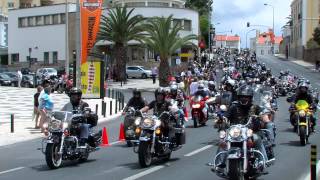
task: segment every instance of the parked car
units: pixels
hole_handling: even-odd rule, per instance
[[[34,75],[29,75],[29,74],[27,75],[23,75],[22,78],[21,86],[24,87],[28,88],[32,87],[36,87],[34,85]]]
[[[21,68],[21,73],[24,75],[30,74],[31,72],[32,71],[28,68]]]
[[[1,73],[0,74],[0,85],[3,86],[12,86],[13,82],[12,84],[12,80],[8,75]]]
[[[4,72],[2,73],[7,75],[11,78],[11,82],[13,85],[11,86],[16,86],[17,88],[18,84],[18,74],[15,72]]]
[[[50,76],[48,77],[55,75],[53,76],[57,76],[57,70],[54,68],[42,68],[37,70],[36,74],[38,77],[42,77],[44,75]]]
[[[151,70],[147,70],[142,66],[129,66],[126,68],[126,72],[127,78],[133,77],[138,78],[145,78],[143,79],[150,77],[151,77]]]

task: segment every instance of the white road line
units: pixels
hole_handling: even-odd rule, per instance
[[[0,174],[1,175],[7,173],[8,173],[19,170],[26,168],[24,167],[18,167],[16,168],[10,169],[5,171],[1,171]]]
[[[205,146],[201,148],[191,152],[183,156],[189,157],[201,152],[207,149],[212,147],[214,145],[208,145],[206,146]]]
[[[159,165],[161,166],[156,166],[145,171],[139,173],[135,175],[128,177],[122,180],[135,180],[144,176],[152,173],[161,169],[165,167],[164,165]]]
[[[310,180],[311,179],[311,175],[309,171],[308,175],[307,175],[303,177],[299,179],[301,180]],[[318,159],[317,165],[317,169],[316,170],[318,176],[320,173],[320,162]]]
[[[117,141],[110,143],[110,145],[114,145],[122,142],[124,141]]]

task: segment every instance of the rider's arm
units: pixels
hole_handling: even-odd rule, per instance
[[[152,101],[151,103],[147,105],[139,111],[143,112],[141,113],[145,113],[149,111],[147,110],[153,109],[155,105],[156,101]]]

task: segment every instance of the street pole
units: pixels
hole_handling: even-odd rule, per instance
[[[246,50],[248,48],[247,45],[247,37],[249,33],[250,32],[255,30],[257,29],[253,29],[249,30],[246,34]]]
[[[208,23],[209,21],[208,25],[209,23],[208,32],[208,40],[209,54],[209,58],[210,60],[211,46],[211,11],[209,6],[209,17],[208,15],[209,20]]]
[[[271,5],[273,9],[273,33],[275,39],[275,35],[274,22],[274,6]],[[272,54],[274,54],[274,46],[275,42],[273,42],[272,45],[273,46],[272,49]]]
[[[76,80],[76,86],[77,88],[81,88],[81,54],[81,34],[80,30],[81,26],[80,9],[80,4],[79,0],[77,0],[76,9],[76,77],[73,79]]]
[[[69,75],[69,60],[70,62],[69,57],[69,35],[68,30],[69,32],[69,18],[68,7],[69,5],[68,0],[66,0],[65,3],[66,3],[65,10],[65,24],[66,22],[65,31],[65,37],[66,35],[65,44],[66,44],[65,51],[65,71],[66,75]]]

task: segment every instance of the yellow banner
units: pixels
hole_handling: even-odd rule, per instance
[[[100,73],[101,62],[99,61],[86,61],[86,63],[82,64],[81,67],[81,88],[83,95],[84,98],[100,98],[100,93],[101,89],[100,84],[101,79],[100,81],[101,71]]]
[[[182,53],[181,52],[180,57],[191,57],[193,55],[189,53]]]

